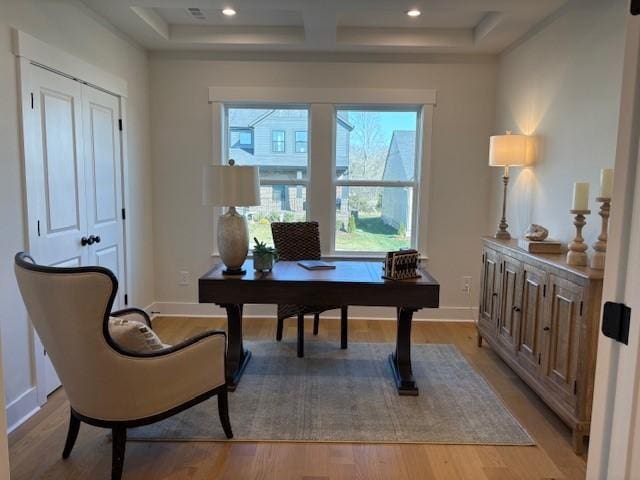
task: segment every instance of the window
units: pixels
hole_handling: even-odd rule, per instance
[[[413,226],[415,222],[415,196],[417,191],[416,172],[418,111],[359,109],[351,109],[338,109],[336,113],[336,165],[334,181],[335,185],[335,227],[334,250],[345,252],[385,252],[415,246]]]
[[[295,153],[307,153],[308,145],[308,133],[305,129],[305,131],[295,131]]]
[[[294,128],[298,131],[307,131],[309,123],[309,108],[266,107],[261,108],[226,106],[226,122],[231,138],[237,133],[239,142],[239,132],[251,132],[252,149],[240,149],[230,140],[226,160],[233,158],[238,165],[255,165],[259,167],[261,184],[260,190],[261,206],[238,208],[248,221],[251,244],[254,237],[273,246],[270,223],[276,221],[305,221],[307,216],[308,152],[286,153],[285,144],[285,128]]]
[[[285,130],[272,130],[272,152],[277,153],[285,153],[286,148],[285,147]]]
[[[330,246],[327,255],[378,255],[388,251],[418,246],[417,224],[420,172],[418,154],[421,150],[422,114],[432,112],[420,106],[340,106],[318,109],[297,105],[250,104],[251,106],[225,105],[227,136],[230,140],[224,161],[233,158],[238,165],[257,165],[260,171],[261,206],[239,208],[247,218],[252,242],[254,237],[272,246],[271,223],[275,221],[305,221],[309,210],[321,221],[322,244]],[[315,155],[309,142],[311,124],[320,125],[317,135],[334,135],[334,138],[323,138]],[[286,148],[287,134],[292,145]]]
[[[250,128],[243,128],[231,127],[229,134],[229,145],[233,148],[241,149],[246,150],[253,150],[254,146],[253,135],[253,130]]]

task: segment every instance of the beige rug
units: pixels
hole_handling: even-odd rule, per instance
[[[350,343],[348,350],[340,350],[336,344],[317,341],[307,341],[303,360],[296,357],[294,343],[246,342],[253,355],[236,391],[229,394],[230,415],[235,441],[411,443],[518,445],[534,445],[531,437],[507,409],[481,375],[475,372],[455,346],[432,344],[412,346],[413,371],[421,393],[418,397],[399,396],[396,391],[387,357],[394,348],[393,344],[367,343]],[[129,439],[147,441],[226,441],[218,419],[216,397],[191,409],[154,425],[130,430]]]

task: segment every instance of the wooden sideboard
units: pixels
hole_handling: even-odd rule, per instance
[[[492,348],[573,430],[573,447],[576,454],[584,451],[584,440],[589,434],[602,289],[603,272],[587,268],[567,265],[564,254],[532,254],[518,248],[515,240],[505,241],[492,238],[483,238],[483,247],[479,316],[477,324],[479,347],[484,339]]]

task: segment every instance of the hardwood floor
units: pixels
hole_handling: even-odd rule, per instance
[[[536,440],[536,447],[424,445],[289,444],[283,443],[128,443],[123,479],[211,479],[344,480],[351,479],[376,480],[471,479],[475,480],[514,479],[581,479],[585,477],[586,460],[572,452],[570,431],[508,367],[488,347],[476,348],[475,327],[468,323],[414,322],[412,337],[415,343],[454,343],[476,369],[486,378],[508,407]],[[68,419],[68,404],[63,390],[54,393],[41,411],[10,435],[11,480],[44,478],[51,479],[97,479],[109,477],[111,462],[111,445],[104,430],[82,425],[75,449],[67,461],[61,459]],[[165,342],[172,343],[209,328],[223,328],[226,321],[204,318],[156,318],[154,328]],[[353,342],[392,342],[395,337],[395,322],[374,320],[350,321],[349,339]],[[245,339],[275,339],[275,320],[247,319],[245,323]],[[321,319],[319,339],[339,343],[339,320]],[[295,320],[285,321],[285,339],[295,339]],[[312,322],[310,317],[306,326],[306,338],[311,338]]]

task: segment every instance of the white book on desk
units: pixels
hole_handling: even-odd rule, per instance
[[[329,270],[337,268],[335,265],[323,261],[313,260],[305,260],[300,262],[299,260],[298,265],[308,270]]]

